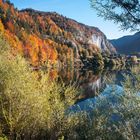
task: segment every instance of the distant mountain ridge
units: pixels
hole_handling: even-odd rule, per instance
[[[127,54],[138,52],[140,52],[140,32],[138,32],[133,35],[125,36],[118,39],[110,40],[110,41],[116,49],[118,53]]]

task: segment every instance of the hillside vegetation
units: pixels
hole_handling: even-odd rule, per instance
[[[0,140],[6,139],[10,140],[19,139],[44,139],[42,138],[49,139],[55,139],[63,135],[65,129],[65,133],[70,130],[71,125],[78,120],[74,120],[65,116],[65,110],[75,102],[75,98],[77,94],[77,89],[72,86],[65,86],[63,83],[59,84],[54,81],[49,80],[48,76],[41,71],[37,73],[29,68],[29,64],[20,56],[12,56],[9,44],[0,36]]]
[[[96,45],[97,44],[92,42],[92,35],[104,37],[105,43],[100,46],[106,45],[106,49],[107,53],[115,51],[115,50],[107,41],[105,36],[99,29],[94,27],[90,27],[67,18],[60,15],[54,12],[54,13],[36,11],[32,9],[26,9],[20,11],[14,8],[14,5],[7,1],[0,0],[0,30],[4,37],[8,42],[13,49],[15,54],[20,53],[27,59],[28,59],[33,66],[45,65],[49,66],[50,65],[58,66],[69,65],[73,65],[76,60],[81,58],[79,56],[94,56],[94,54],[99,53],[103,50]],[[102,39],[101,42],[102,44]]]

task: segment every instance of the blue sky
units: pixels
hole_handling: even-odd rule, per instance
[[[79,22],[92,26],[98,27],[102,32],[104,32],[108,39],[113,39],[121,37],[125,35],[133,34],[131,31],[131,33],[128,31],[122,32],[124,31],[120,31],[119,27],[111,21],[104,21],[102,18],[98,17],[97,16],[96,11],[91,8],[89,0],[10,0],[18,9],[31,8],[38,10],[45,11],[54,11],[65,16],[73,19],[78,21]]]

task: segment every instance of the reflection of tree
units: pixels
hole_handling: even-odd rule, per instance
[[[109,70],[105,70],[101,72],[98,72],[90,70],[86,70],[70,68],[67,67],[63,69],[50,69],[48,73],[48,76],[50,76],[50,79],[53,80],[64,83],[67,85],[71,84],[76,86],[79,88],[80,92],[77,98],[78,101],[87,99],[88,98],[92,98],[95,96],[97,96],[105,89],[106,85],[114,84],[117,83],[118,85],[118,81],[115,79],[122,79],[123,75],[126,71]],[[120,82],[119,83],[120,85]]]
[[[116,77],[116,73],[112,73],[106,72],[104,74],[104,83],[110,84],[114,84],[114,80]]]
[[[95,74],[95,72],[93,71],[81,70],[68,68],[64,68],[66,69],[57,70],[58,75],[57,73],[56,79],[54,79],[54,74],[53,74],[55,70],[53,68],[50,72],[49,70],[49,75],[51,79],[56,80],[60,82],[64,82],[66,85],[71,84],[75,84],[75,86],[78,86],[80,90],[81,91],[79,96],[78,99],[84,98],[83,99],[92,97],[99,92],[99,90],[101,87],[102,79],[100,74]]]

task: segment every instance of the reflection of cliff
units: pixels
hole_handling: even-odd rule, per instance
[[[101,89],[103,84],[102,84],[104,80],[103,79],[102,75],[100,74],[96,74],[92,71],[88,71],[75,69],[70,69],[54,70],[55,69],[51,70],[50,69],[49,74],[50,78],[53,80],[55,79],[56,80],[64,82],[66,85],[72,83],[70,84],[74,84],[79,87],[80,91],[80,93],[78,97],[77,96],[77,100],[80,100],[93,97],[98,93],[99,93],[100,89]],[[57,71],[57,75],[56,73]]]
[[[78,100],[85,100],[85,99],[94,97],[97,93],[98,94],[102,86],[102,78],[97,76],[95,76],[94,78],[93,76],[93,81],[90,81],[87,83],[80,84],[82,85],[80,87],[82,91],[79,97],[78,96]]]
[[[126,70],[120,71],[113,71],[115,70],[109,71],[109,70],[101,72],[95,73],[94,71],[90,71],[78,69],[66,68],[64,69],[59,70],[57,69],[53,69],[49,70],[49,75],[51,79],[52,80],[56,80],[59,82],[63,82],[67,85],[69,84],[73,84],[79,88],[80,90],[80,92],[77,98],[77,101],[81,101],[86,99],[89,98],[93,98],[93,97],[98,95],[103,91],[107,84],[115,83],[119,85],[122,80],[123,74],[124,72],[125,74]]]
[[[61,83],[62,82],[66,84],[67,85],[71,84],[72,85],[77,86],[80,91],[76,98],[76,103],[79,102],[80,102],[89,98],[92,98],[99,95],[106,87],[108,85],[114,84],[121,85],[124,80],[124,74],[132,76],[131,73],[131,71],[127,69],[121,70],[112,70],[108,69],[103,71],[97,71],[77,69],[68,68],[67,66],[67,68],[59,70],[60,69],[55,69],[49,70],[49,74],[48,75],[50,76],[51,80],[55,80]]]

